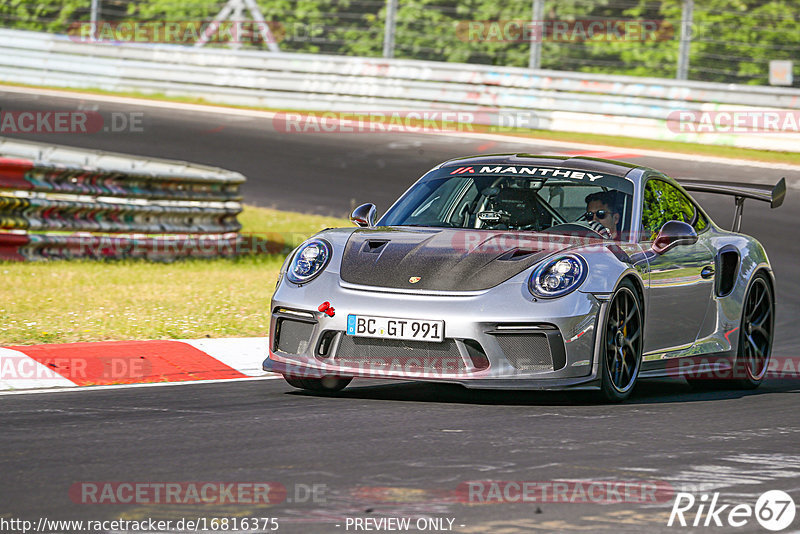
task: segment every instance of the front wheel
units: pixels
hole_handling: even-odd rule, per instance
[[[641,363],[643,344],[643,322],[641,306],[636,290],[632,283],[625,279],[611,299],[602,332],[600,367],[601,379],[601,394],[604,400],[611,402],[619,402],[628,398],[635,386]]]
[[[284,375],[284,378],[288,384],[296,388],[301,389],[318,392],[336,392],[342,390],[352,381],[352,377],[345,378],[332,376],[325,376],[321,378],[302,378],[288,375]]]

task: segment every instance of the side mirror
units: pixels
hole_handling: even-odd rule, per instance
[[[698,239],[698,235],[692,226],[684,222],[672,220],[665,223],[662,227],[652,246],[652,250],[658,254],[663,254],[676,246],[695,244]]]
[[[377,213],[376,205],[369,203],[356,207],[350,215],[350,221],[360,227],[374,227]]]

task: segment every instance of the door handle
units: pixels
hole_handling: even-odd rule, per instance
[[[710,265],[708,265],[703,268],[701,272],[701,277],[704,279],[708,279],[713,277],[715,273],[715,271],[714,266]]]

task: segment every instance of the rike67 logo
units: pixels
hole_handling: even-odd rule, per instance
[[[760,495],[753,506],[745,503],[733,504],[719,504],[719,491],[712,494],[702,494],[698,499],[691,493],[677,492],[667,526],[690,527],[718,527],[727,526],[737,528],[749,524],[753,518],[764,528],[771,531],[780,531],[789,527],[794,520],[796,511],[792,497],[782,490],[771,490]]]

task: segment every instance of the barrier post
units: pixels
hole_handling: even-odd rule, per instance
[[[539,24],[541,29],[531,41],[530,45],[529,68],[532,69],[541,69],[541,58],[543,33],[544,0],[533,0],[532,7],[532,23]]]
[[[397,0],[387,0],[386,5],[385,32],[384,32],[383,55],[384,58],[394,58],[396,23]]]
[[[676,78],[680,80],[688,80],[689,59],[692,34],[694,0],[683,0],[680,41],[678,62]]]

